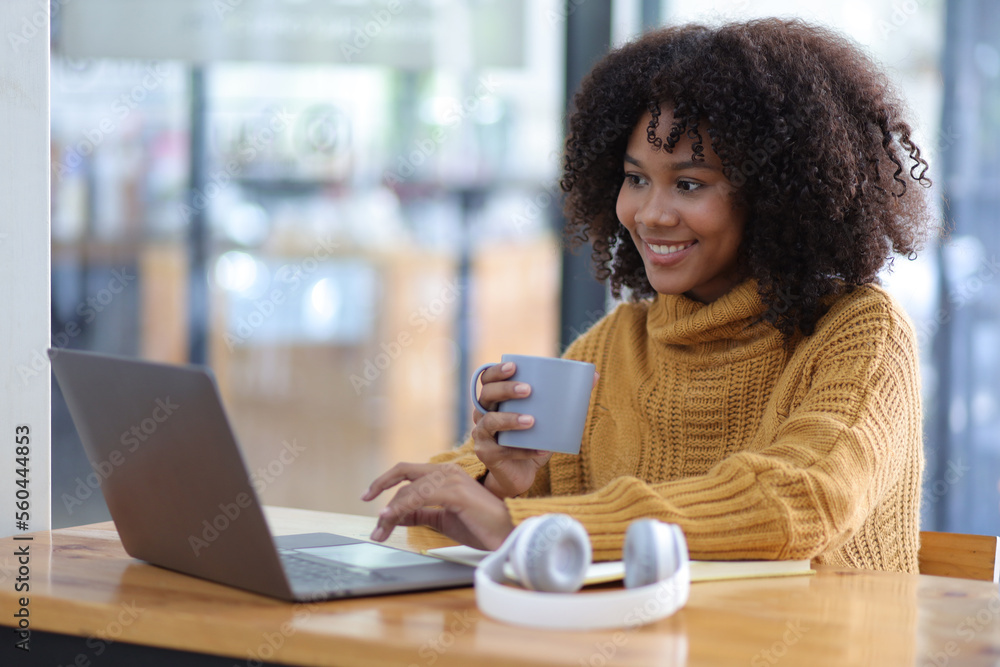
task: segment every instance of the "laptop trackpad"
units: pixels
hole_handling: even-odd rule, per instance
[[[439,563],[438,559],[406,551],[368,543],[359,543],[344,545],[302,548],[293,549],[297,553],[321,558],[350,566],[359,567],[373,570]]]
[[[329,533],[308,533],[276,537],[275,542],[279,548],[297,553],[351,566],[372,570],[419,565],[440,565],[445,562],[436,558]]]

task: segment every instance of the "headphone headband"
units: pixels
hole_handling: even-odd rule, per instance
[[[657,583],[638,588],[619,591],[581,594],[543,593],[508,587],[492,579],[481,569],[475,574],[476,600],[481,611],[494,619],[520,626],[550,629],[577,630],[607,629],[623,627],[634,627],[670,616],[686,604],[690,588],[690,567],[686,561],[674,575]]]
[[[538,628],[587,630],[637,626],[670,616],[686,604],[690,589],[690,568],[684,535],[677,526],[670,526],[668,544],[663,547],[671,550],[670,556],[678,568],[659,581],[639,587],[619,591],[587,593],[583,594],[536,592],[503,585],[503,566],[519,540],[543,519],[557,519],[552,515],[544,517],[532,517],[517,527],[498,550],[482,561],[475,574],[476,601],[481,611],[492,618],[516,625]],[[579,523],[565,516],[558,517],[567,526],[567,520],[579,527]],[[589,538],[584,531],[587,547],[586,566],[589,562]],[[627,570],[632,563],[626,563]]]

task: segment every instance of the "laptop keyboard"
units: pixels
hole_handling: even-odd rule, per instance
[[[333,562],[320,563],[288,551],[280,551],[279,555],[288,578],[296,589],[303,588],[334,593],[341,591],[346,592],[359,587],[385,582],[387,578],[377,572],[355,568]]]

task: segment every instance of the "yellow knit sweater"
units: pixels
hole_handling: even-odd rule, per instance
[[[919,504],[923,461],[918,367],[914,331],[906,315],[886,292],[875,286],[862,287],[834,302],[813,333],[786,350],[776,329],[759,319],[764,310],[753,282],[747,281],[709,305],[678,296],[658,295],[654,301],[621,305],[573,343],[564,356],[594,363],[601,376],[592,399],[580,456],[554,454],[526,495],[505,501],[515,524],[533,515],[559,511],[576,517],[589,530],[596,559],[620,559],[624,533],[631,520],[651,516],[683,527],[693,559],[811,559],[815,562],[880,570],[916,572],[919,541]],[[454,461],[478,478],[486,472],[468,443],[433,460]]]

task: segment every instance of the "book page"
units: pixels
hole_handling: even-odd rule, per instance
[[[749,578],[808,575],[813,573],[809,560],[759,561],[705,561],[691,560],[691,582]],[[423,551],[428,555],[452,561],[475,566],[492,552],[464,546],[454,546]],[[591,564],[585,578],[585,585],[609,582],[623,579],[625,570],[623,561],[606,561]],[[512,580],[516,580],[513,570],[508,563],[505,567],[505,575]]]

